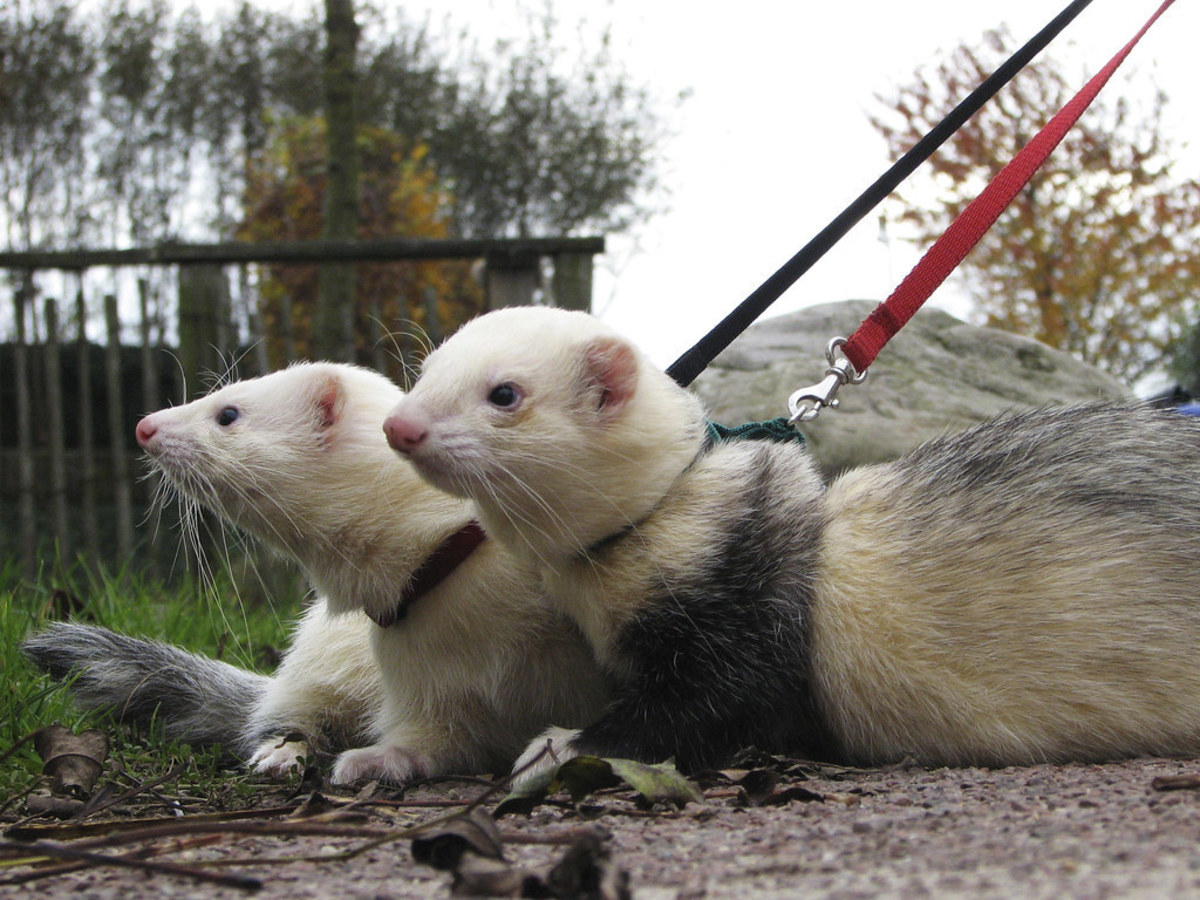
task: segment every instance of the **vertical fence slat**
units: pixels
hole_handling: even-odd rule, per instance
[[[64,567],[72,555],[68,511],[65,454],[66,445],[64,423],[61,361],[58,308],[55,299],[47,297],[44,303],[45,343],[45,383],[47,442],[50,468],[50,505],[60,567]]]
[[[487,257],[485,267],[485,285],[487,309],[494,310],[507,307],[532,304],[541,285],[541,258],[535,254],[526,253],[522,254],[492,254]]]
[[[416,333],[416,324],[412,317],[411,309],[406,298],[402,296],[398,300],[399,307],[397,321],[391,325],[390,333],[393,346],[400,356],[404,380],[401,385],[406,390],[411,386],[407,379],[415,379],[416,375],[415,365],[418,347],[418,338]]]
[[[563,308],[590,311],[593,291],[593,257],[589,254],[563,254],[556,255],[553,259],[553,272],[551,288],[555,305]]]
[[[141,359],[142,412],[147,413],[157,410],[162,404],[159,394],[157,363],[154,338],[154,318],[151,309],[149,284],[147,277],[137,279],[140,317]]]
[[[107,407],[116,509],[116,530],[118,559],[121,565],[127,564],[132,554],[133,538],[131,490],[124,432],[126,427],[122,415],[122,395],[120,329],[116,296],[108,295],[105,299],[105,314],[107,334],[106,359]]]
[[[260,302],[253,298],[249,266],[244,264],[238,267],[239,293],[245,308],[246,319],[249,331],[248,336],[255,364],[254,375],[264,375],[270,370],[270,366],[265,325]]]
[[[436,290],[432,287],[426,287],[423,294],[425,317],[425,332],[431,349],[437,346],[441,343],[443,335],[440,312]]]
[[[31,579],[36,575],[37,529],[35,512],[33,443],[32,438],[32,400],[30,391],[25,307],[32,290],[31,277],[26,277],[14,295],[15,322],[14,367],[14,382],[17,411],[18,475],[21,568],[23,577]]]
[[[154,318],[151,307],[150,286],[147,277],[138,278],[141,350],[140,354],[141,364],[142,407],[140,412],[144,414],[155,411],[164,405],[160,395],[157,360],[154,337]],[[150,550],[149,559],[157,562],[160,543],[160,530],[156,527],[151,529],[147,539]]]
[[[219,266],[207,267],[213,283],[213,308],[211,314],[214,320],[215,342],[213,348],[214,363],[212,367],[212,373],[218,379],[217,383],[223,383],[236,376],[234,369],[237,359],[237,332],[233,322],[233,310],[230,286],[225,270]]]
[[[387,353],[384,341],[386,332],[383,321],[382,307],[377,296],[370,299],[368,319],[365,323],[370,344],[371,356],[371,363],[376,371],[387,372]]]
[[[84,292],[81,281],[76,296],[76,315],[78,331],[76,344],[78,367],[77,373],[79,448],[81,456],[81,508],[83,544],[88,562],[94,572],[98,568],[100,557],[100,547],[96,492],[97,470],[95,452],[95,434],[93,410],[92,357],[86,331],[87,318]]]
[[[286,294],[280,300],[280,336],[283,345],[284,365],[291,364],[299,359],[293,312],[292,298]]]

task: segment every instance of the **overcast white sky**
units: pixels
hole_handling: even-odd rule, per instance
[[[598,276],[596,306],[604,318],[640,342],[664,366],[673,360],[794,253],[889,165],[882,141],[866,120],[876,95],[908,80],[919,65],[964,40],[977,40],[985,30],[1006,22],[1016,41],[1024,42],[1067,5],[1068,0],[1007,0],[997,3],[928,0],[814,3],[749,0],[712,6],[661,0],[554,0],[554,9],[565,24],[586,18],[612,24],[615,53],[637,77],[668,93],[687,88],[693,93],[678,117],[678,134],[667,147],[671,210],[640,231],[636,253],[627,239],[610,238],[609,269]],[[1200,4],[1180,0],[1152,29],[1102,96],[1161,86],[1172,99],[1168,127],[1177,142],[1189,142],[1177,174],[1195,177],[1200,169],[1196,39],[1200,32]],[[878,222],[872,215],[781,299],[770,316],[815,303],[855,297],[883,299],[918,258],[917,250],[878,241]],[[1048,50],[1084,82],[1123,46],[1159,5],[1160,0],[1095,0]],[[410,18],[447,16],[487,45],[490,35],[515,27],[512,0],[458,0],[449,6],[429,0],[404,3]],[[962,314],[964,301],[948,284],[931,300]],[[1131,69],[1137,75],[1132,85],[1120,76]]]
[[[883,142],[867,121],[877,96],[909,81],[917,68],[965,41],[977,42],[987,30],[1005,23],[1019,46],[1067,6],[1070,0],[1005,0],[993,3],[952,0],[843,0],[837,3],[755,0],[720,5],[682,4],[676,0],[549,0],[566,36],[581,22],[612,28],[614,56],[638,79],[665,95],[691,92],[675,120],[663,178],[669,210],[631,236],[611,236],[597,272],[595,309],[603,318],[639,342],[661,366],[669,364],[797,251],[889,166]],[[1153,27],[1100,97],[1109,103],[1121,92],[1147,97],[1160,86],[1171,99],[1164,126],[1177,148],[1177,176],[1200,177],[1200,83],[1195,70],[1200,3],[1178,0]],[[873,213],[779,300],[766,316],[845,298],[884,299],[919,258],[921,249],[900,241],[880,242],[877,216]],[[1162,0],[1095,0],[1038,59],[1052,58],[1081,86],[1129,40],[1159,6]],[[536,0],[401,0],[395,4],[409,19],[466,30],[485,49],[494,38],[519,35],[525,21],[518,8],[538,8]],[[970,304],[951,279],[929,302],[965,317]],[[258,0],[289,8],[295,0]]]

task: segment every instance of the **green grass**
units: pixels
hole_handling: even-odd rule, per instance
[[[120,574],[43,576],[31,584],[21,579],[14,563],[0,567],[0,679],[5,689],[0,697],[0,757],[38,728],[57,722],[72,729],[101,728],[110,735],[110,768],[127,777],[148,779],[176,764],[184,766],[182,779],[190,791],[224,797],[226,802],[252,788],[238,772],[225,772],[215,751],[180,745],[164,740],[153,727],[137,731],[117,726],[106,713],[82,713],[73,707],[66,687],[37,672],[18,650],[24,637],[51,619],[66,618],[97,624],[131,635],[160,639],[257,671],[270,671],[274,664],[274,652],[286,647],[289,625],[299,611],[299,595],[279,605],[241,601],[228,574],[220,575],[210,588],[169,586],[125,572]],[[0,762],[0,806],[6,798],[23,796],[40,783],[41,761],[28,741]]]

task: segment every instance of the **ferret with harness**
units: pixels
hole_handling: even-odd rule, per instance
[[[799,443],[714,442],[699,402],[646,360],[632,344],[589,315],[539,307],[495,311],[468,324],[427,358],[419,380],[385,420],[387,439],[431,484],[474,502],[484,529],[539,572],[544,592],[579,627],[617,689],[601,716],[581,729],[553,729],[529,746],[527,761],[550,745],[559,760],[583,753],[657,761],[673,758],[687,771],[722,764],[744,746],[860,764],[1005,765],[1200,752],[1200,421],[1138,406],[1081,406],[1007,415],[963,433],[930,442],[897,461],[852,470],[825,486]]]

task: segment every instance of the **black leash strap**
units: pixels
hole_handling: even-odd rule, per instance
[[[875,182],[833,220],[794,256],[743,301],[715,327],[667,368],[667,373],[679,384],[686,387],[707,367],[709,363],[752,323],[854,226],[889,194],[1040,52],[1080,13],[1090,4],[1092,0],[1075,0],[998,68]]]

